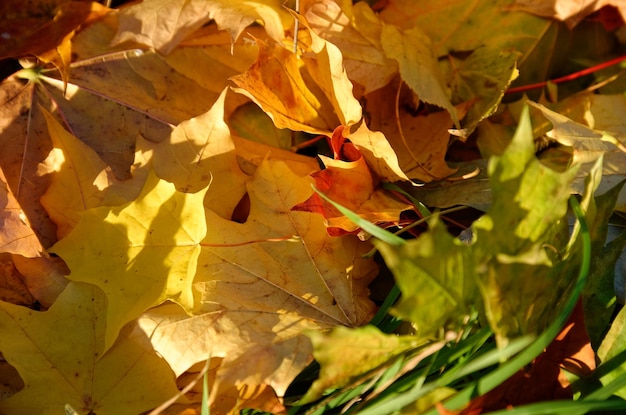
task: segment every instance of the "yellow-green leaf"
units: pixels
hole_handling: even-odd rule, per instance
[[[436,105],[447,110],[450,114],[455,124],[459,126],[459,120],[455,109],[450,102],[450,91],[440,70],[437,58],[434,54],[430,38],[418,27],[402,30],[393,25],[384,25],[381,34],[381,42],[386,55],[398,62],[400,74],[403,80],[417,95],[419,99],[425,102]]]
[[[307,333],[313,344],[313,354],[321,366],[319,378],[315,380],[303,398],[297,404],[304,404],[312,402],[323,396],[324,392],[330,389],[337,389],[345,386],[351,381],[355,381],[361,376],[383,364],[393,362],[392,358],[399,355],[408,350],[422,345],[424,341],[416,336],[400,336],[393,334],[385,334],[373,326],[366,326],[354,329],[338,327],[328,332],[311,332]]]

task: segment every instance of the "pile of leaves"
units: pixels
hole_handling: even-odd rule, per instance
[[[626,122],[626,9],[620,1],[451,0],[447,1],[251,0],[146,0],[116,7],[78,0],[5,0],[0,6],[0,59],[9,74],[0,85],[0,414],[108,414],[291,413],[385,413],[474,414],[510,408],[528,413],[584,413],[591,410],[626,410],[624,281],[614,270],[626,242],[623,226]]]

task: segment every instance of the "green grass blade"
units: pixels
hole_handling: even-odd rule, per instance
[[[386,319],[389,310],[400,296],[400,291],[396,283],[394,285],[385,299],[383,303],[375,315],[372,319],[369,324],[376,326],[384,332],[388,333],[394,330],[399,322],[400,321],[394,318],[390,319]]]
[[[416,208],[422,217],[426,218],[431,215],[430,211],[423,203],[416,199],[411,195],[407,192],[395,184],[385,182],[381,184],[383,189],[391,191],[396,192],[407,198]]]
[[[405,243],[404,239],[397,236],[360,217],[355,213],[330,199],[326,195],[321,192],[314,186],[312,186],[314,190],[319,196],[337,209],[344,215],[366,232],[378,239],[390,245],[401,245]]]
[[[210,410],[208,400],[209,396],[208,383],[208,374],[206,371],[203,376],[203,389],[202,404],[201,415],[210,415]]]
[[[602,400],[607,399],[611,396],[616,392],[626,387],[626,373],[623,373],[608,384],[601,388],[600,388],[586,396],[583,400],[587,401],[588,400],[592,401],[597,400]]]

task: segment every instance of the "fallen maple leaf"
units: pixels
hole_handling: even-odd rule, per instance
[[[396,100],[397,88],[401,88],[401,84],[394,88],[383,88],[364,96],[363,99],[370,122],[370,128],[381,131],[387,138],[397,157],[398,163],[403,172],[409,177],[426,183],[443,179],[455,173],[456,169],[450,167],[446,161],[446,155],[450,142],[450,137],[449,129],[453,127],[453,121],[449,113],[442,111],[435,112],[428,114],[413,114],[406,109],[408,98]],[[455,109],[461,118],[467,113],[468,105],[460,105]]]
[[[233,190],[234,184],[214,179],[219,177],[225,172],[237,171],[235,155],[235,148],[228,125],[224,122],[224,106],[227,90],[224,89],[213,106],[208,112],[184,121],[175,127],[167,141],[162,143],[149,145],[155,170],[159,177],[175,184],[179,191],[194,193],[206,187],[210,184],[212,192],[216,191],[222,195]]]
[[[234,83],[238,86],[235,90],[249,97],[261,107],[272,119],[277,127],[318,134],[329,134],[338,125],[351,126],[361,119],[361,107],[352,94],[352,86],[343,67],[341,53],[335,45],[322,39],[309,29],[299,31],[299,46],[306,48],[301,57],[277,43],[257,40],[259,47],[259,54],[255,63],[244,73],[231,78]]]
[[[65,130],[49,112],[42,108],[41,110],[46,120],[53,145],[53,149],[38,170],[41,174],[52,174],[52,181],[45,194],[41,197],[41,202],[57,227],[57,235],[59,239],[67,235],[78,222],[81,214],[84,210],[101,206],[121,204],[134,199],[141,189],[142,179],[145,180],[145,175],[140,175],[136,172],[134,180],[125,181],[123,186],[94,150]]]
[[[572,186],[573,191],[579,194],[583,193],[585,179],[591,170],[595,161],[602,157],[602,182],[598,185],[599,193],[603,193],[615,186],[624,179],[624,166],[626,166],[626,152],[623,144],[626,139],[626,134],[622,125],[621,114],[626,108],[626,100],[621,94],[611,95],[598,95],[591,92],[572,97],[561,101],[553,110],[543,105],[532,102],[529,104],[541,111],[541,116],[535,122],[539,125],[549,138],[565,146],[571,147],[572,160],[581,164],[577,177]],[[616,210],[624,211],[626,204],[626,193],[622,193],[617,203]]]
[[[0,107],[0,164],[8,186],[44,247],[50,247],[56,239],[56,231],[54,223],[45,215],[45,211],[40,202],[40,198],[45,192],[50,182],[50,177],[41,177],[37,172],[38,164],[46,158],[50,149],[48,132],[45,119],[38,106],[31,107],[31,100],[33,96],[33,85],[25,86],[21,80],[13,76],[4,81],[0,87],[2,102],[11,103]]]
[[[155,143],[162,142],[170,135],[174,125],[208,111],[226,85],[229,77],[244,70],[256,57],[256,45],[241,41],[233,46],[237,57],[231,57],[231,45],[229,35],[212,25],[205,28],[185,46],[181,46],[165,58],[136,49],[136,44],[126,49],[111,49],[110,44],[117,22],[115,15],[110,14],[83,30],[72,39],[72,51],[77,59],[72,65],[72,77],[64,95],[63,84],[55,70],[36,68],[25,69],[3,81],[0,87],[1,102],[0,113],[0,165],[6,176],[7,183],[44,246],[51,246],[57,239],[55,225],[46,214],[39,201],[50,184],[51,175],[42,176],[38,166],[50,154],[51,148],[48,125],[41,108],[47,109],[66,130],[96,151],[119,179],[131,178],[130,169],[135,160],[135,148],[137,137],[144,137]],[[243,96],[232,94],[234,98],[226,103],[226,111],[231,111],[242,102]],[[205,67],[212,67],[212,77],[206,77]]]
[[[547,50],[549,42],[541,42],[555,22],[522,12],[509,10],[510,0],[498,0],[494,2],[477,2],[473,0],[451,0],[441,4],[420,0],[389,0],[378,16],[386,24],[395,26],[402,30],[412,30],[416,26],[432,43],[432,52],[439,65],[435,68],[431,59],[426,67],[441,73],[440,78],[447,82],[439,87],[441,100],[441,90],[451,89],[450,102],[455,105],[465,102],[473,103],[463,124],[464,130],[456,134],[467,137],[481,120],[492,114],[501,101],[504,91],[516,76],[518,67],[521,75],[516,81],[522,84],[531,82],[536,74],[548,70],[549,61],[544,57],[553,53]],[[413,86],[418,98],[422,99],[419,90]]]
[[[301,2],[301,11],[311,28],[321,37],[335,44],[342,52],[344,65],[349,78],[362,86],[365,94],[385,86],[398,71],[397,62],[385,56],[381,42],[382,23],[366,2],[358,2],[354,5],[350,2],[341,2],[341,4],[332,0],[314,0],[306,2]]]
[[[166,396],[174,396],[177,392],[172,371],[162,359],[150,350],[145,338],[122,337],[108,352],[104,352],[106,297],[99,288],[89,284],[71,283],[59,297],[56,303],[47,312],[38,312],[22,307],[0,302],[0,327],[4,335],[0,337],[0,345],[4,358],[17,369],[25,384],[24,388],[12,396],[0,401],[0,411],[17,415],[50,414],[63,413],[66,404],[81,413],[95,413],[103,415],[136,415],[157,406]]]
[[[122,326],[141,315],[145,310],[166,300],[176,301],[187,310],[193,309],[193,298],[191,286],[196,270],[196,264],[200,249],[199,243],[206,233],[202,202],[206,190],[193,194],[178,193],[172,184],[159,180],[153,172],[148,178],[140,195],[135,200],[116,207],[102,206],[84,211],[78,223],[67,236],[54,245],[50,250],[63,258],[71,269],[70,280],[93,283],[102,289],[107,296],[106,334],[105,343],[107,349],[113,344]]]
[[[119,26],[116,36],[112,41],[113,45],[129,41],[143,44],[155,49],[163,55],[167,55],[186,37],[211,20],[215,20],[221,29],[225,30],[230,34],[231,42],[235,42],[246,27],[259,20],[263,22],[265,29],[270,36],[277,41],[283,41],[285,30],[293,24],[293,18],[282,6],[279,0],[230,1],[222,0],[145,0],[122,9],[119,15]]]
[[[362,122],[349,130],[344,129],[343,133],[345,137],[355,144],[367,163],[370,169],[380,180],[389,182],[404,181],[410,181],[406,174],[403,172],[398,163],[398,157],[383,132],[370,130],[366,123]]]
[[[437,58],[434,54],[430,38],[417,26],[404,30],[400,29],[394,25],[385,24],[382,29],[381,38],[383,49],[388,57],[397,60],[401,77],[422,101],[436,105],[447,110],[450,114],[455,125],[459,127],[459,118],[454,107],[452,106],[449,88],[444,81],[444,74],[440,71]]]
[[[23,2],[10,0],[3,2],[0,8],[0,25],[3,31],[2,35],[3,41],[0,47],[0,59],[11,57],[18,58],[29,56],[35,56],[44,62],[54,64],[60,71],[65,83],[69,78],[69,67],[71,59],[71,40],[75,33],[81,25],[87,25],[112,11],[98,3],[89,1],[72,1],[68,0]]]
[[[581,163],[593,161],[609,150],[611,146],[604,139],[602,132],[596,131],[586,125],[580,124],[563,115],[553,111],[543,105],[529,101],[529,105],[540,110],[543,115],[552,123],[553,129],[548,132],[546,136],[564,145],[574,147],[573,163]]]
[[[61,259],[51,256],[47,257],[27,258],[20,255],[12,255],[13,266],[19,273],[19,278],[27,287],[29,292],[39,303],[43,309],[49,308],[54,302],[67,285],[69,281],[64,277],[68,272],[67,268]]]
[[[4,253],[0,253],[0,300],[9,303],[28,307],[33,305],[35,301],[14,265],[11,255]]]
[[[310,361],[311,345],[302,332],[339,326],[356,326],[366,323],[373,315],[374,305],[368,298],[367,286],[377,271],[373,261],[360,257],[371,247],[354,236],[335,238],[327,234],[321,216],[291,211],[291,207],[312,193],[309,180],[294,174],[284,162],[266,160],[257,168],[253,180],[246,184],[250,200],[250,213],[245,223],[236,223],[222,218],[207,209],[206,215],[209,231],[203,240],[194,282],[195,306],[192,317],[185,315],[179,306],[165,305],[145,314],[140,323],[152,340],[154,347],[170,364],[176,374],[181,374],[196,362],[205,360],[208,356],[223,358],[211,395],[216,400],[229,390],[229,396],[238,396],[231,390],[238,385],[253,388],[260,384],[269,384],[280,397],[297,373]],[[222,404],[234,405],[233,400]]]
[[[2,232],[0,232],[0,253],[7,253],[18,254],[27,257],[37,257],[43,254],[44,249],[29,223],[18,202],[7,185],[5,175],[0,167],[0,221]]]
[[[365,160],[357,149],[343,137],[343,127],[338,127],[334,132],[331,139],[331,145],[335,154],[335,160],[324,156],[318,156],[325,166],[323,170],[310,174],[315,180],[315,187],[332,200],[349,209],[365,220],[378,224],[397,224],[402,211],[409,210],[412,206],[395,199],[388,193],[378,187],[378,181],[372,175]],[[315,192],[310,198],[292,208],[295,211],[313,212],[321,214],[326,218],[328,231],[332,235],[336,236],[357,231],[360,227],[342,214],[328,202],[323,199]]]
[[[489,3],[476,2],[472,0],[449,0],[442,4],[438,4],[425,0],[389,0],[380,13],[380,17],[383,22],[393,24],[402,29],[418,26],[433,41],[433,50],[436,57],[443,57],[473,51],[482,46],[495,50],[508,50],[512,48],[523,53],[522,62],[536,45],[552,22],[521,12],[513,13],[506,7],[510,5],[510,0],[499,0]],[[496,32],[500,36],[492,36]],[[470,15],[475,18],[467,19]]]

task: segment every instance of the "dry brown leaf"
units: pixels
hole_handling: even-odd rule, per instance
[[[5,176],[0,166],[0,253],[8,253],[21,255],[27,257],[38,257],[42,255],[44,249],[35,233],[31,227],[26,216],[22,210],[18,202],[7,185]]]
[[[449,131],[454,125],[449,113],[442,111],[426,114],[412,114],[407,110],[410,98],[403,94],[401,100],[396,104],[397,87],[391,85],[365,96],[364,100],[371,128],[379,130],[389,138],[389,142],[398,157],[399,166],[409,178],[427,182],[443,179],[455,173],[456,169],[450,168],[445,160],[451,137]],[[459,105],[456,110],[461,118],[467,111],[468,105]]]
[[[623,21],[626,21],[626,4],[620,0],[580,0],[576,1],[568,0],[516,0],[512,6],[512,9],[519,10],[545,17],[552,18],[563,21],[567,24],[570,29],[580,23],[584,18],[606,6],[611,6],[617,9],[621,15]]]
[[[33,55],[46,63],[51,63],[59,69],[65,82],[69,80],[69,67],[71,59],[71,40],[78,28],[83,25],[87,25],[112,11],[98,3],[89,1],[53,0],[41,0],[28,2],[8,0],[1,3],[0,10],[0,24],[3,41],[0,47],[0,59],[10,57],[17,58]]]
[[[50,140],[45,120],[39,107],[32,107],[32,100],[41,98],[40,94],[33,84],[26,84],[15,76],[11,76],[0,85],[0,102],[5,104],[0,106],[0,166],[5,176],[8,187],[12,193],[44,247],[49,247],[56,239],[56,233],[55,226],[46,214],[40,202],[41,196],[45,193],[50,181],[50,177],[41,177],[38,173],[38,164],[46,158],[50,150]]]
[[[186,37],[214,18],[220,28],[229,32],[232,44],[236,41],[245,28],[258,20],[262,21],[268,34],[278,41],[283,40],[285,30],[293,24],[293,19],[286,10],[282,8],[279,0],[232,1],[222,0],[147,0],[134,4],[122,10],[119,17],[120,24],[116,35],[112,42],[114,45],[129,41],[146,45],[157,50],[161,54],[167,55]]]
[[[409,181],[407,175],[403,172],[398,163],[398,157],[382,132],[370,130],[365,123],[361,123],[357,127],[353,127],[349,133],[344,130],[345,137],[355,144],[363,155],[371,171],[376,174],[379,179],[390,182],[401,181]]]
[[[11,255],[4,253],[0,253],[0,300],[8,303],[30,307],[34,304],[34,299],[14,265]]]
[[[46,309],[50,307],[67,285],[69,281],[65,277],[69,272],[64,262],[60,259],[52,256],[48,257],[26,258],[19,255],[12,255],[13,264],[28,288],[29,292],[35,297],[42,307]]]

